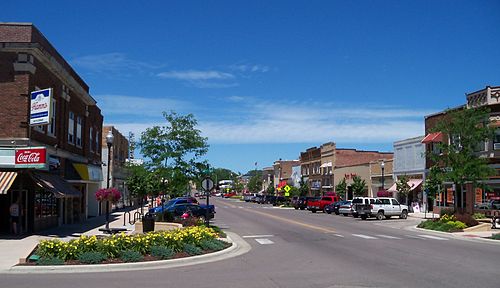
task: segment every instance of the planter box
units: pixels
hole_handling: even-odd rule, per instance
[[[165,222],[155,222],[155,226],[154,231],[164,231],[177,229],[183,227],[182,224],[177,223]],[[143,229],[143,225],[142,221],[139,221],[135,223],[135,233],[142,233]]]

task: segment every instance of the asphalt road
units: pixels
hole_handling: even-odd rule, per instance
[[[407,227],[417,224],[417,220],[407,220],[393,219],[381,221],[372,220],[364,221],[348,217],[284,209],[275,209],[270,206],[223,199],[211,199],[216,206],[216,224],[241,236],[253,247],[248,253],[237,257],[213,263],[161,270],[84,274],[0,275],[0,287],[156,287],[301,287],[500,287],[499,273],[500,269],[500,245],[474,241],[467,241],[432,233],[412,230]]]

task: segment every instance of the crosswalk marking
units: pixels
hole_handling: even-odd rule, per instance
[[[352,234],[352,236],[358,237],[366,239],[378,239],[378,238],[366,235],[360,234]]]
[[[342,238],[346,237],[345,236],[338,234],[333,234],[336,236]]]
[[[412,239],[427,240],[426,238],[418,237],[420,236],[409,235],[405,235],[405,237],[412,238]]]
[[[263,238],[268,237],[272,237],[275,235],[245,235],[247,236],[242,236],[242,238]]]
[[[262,245],[265,245],[274,244],[274,242],[268,239],[255,239],[255,241]]]
[[[438,240],[450,240],[448,239],[435,236],[428,235],[422,234],[423,235],[418,235],[418,236],[431,239]]]
[[[375,236],[383,238],[392,239],[396,239],[400,240],[403,238],[393,236],[385,235],[375,235]]]

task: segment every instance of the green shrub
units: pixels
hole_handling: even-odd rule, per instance
[[[159,258],[164,260],[165,259],[169,259],[173,257],[174,253],[174,251],[170,248],[166,246],[155,246],[151,247],[151,255]]]
[[[192,244],[186,243],[185,245],[184,243],[183,251],[188,254],[192,256],[193,255],[198,255],[202,254],[202,250],[198,247],[197,246]]]
[[[475,213],[472,215],[472,219],[473,218],[477,220],[480,219],[484,219],[488,217],[484,216],[486,215],[482,213]]]
[[[103,253],[97,251],[93,251],[91,252],[85,252],[81,254],[78,258],[79,261],[86,264],[98,264],[107,259],[107,256]]]
[[[205,240],[200,243],[200,247],[204,250],[210,250],[215,251],[222,250],[224,247],[225,246],[223,242],[219,240],[215,239],[210,239],[212,240]]]
[[[143,258],[142,254],[139,252],[132,250],[126,250],[121,252],[121,256],[120,258],[125,262],[137,262],[142,260]]]
[[[37,265],[62,265],[64,264],[64,260],[60,258],[56,257],[41,257],[37,263]]]
[[[496,233],[498,234],[493,234],[491,238],[492,239],[496,240],[500,240],[500,233]]]
[[[438,231],[447,232],[454,232],[462,230],[468,227],[467,226],[466,224],[460,221],[450,221],[444,222],[440,221],[428,220],[421,222],[417,227],[421,228]]]

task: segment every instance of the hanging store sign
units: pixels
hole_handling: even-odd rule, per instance
[[[52,113],[52,87],[47,89],[41,90],[31,92],[30,111],[30,126],[42,125],[46,125],[50,124]]]

